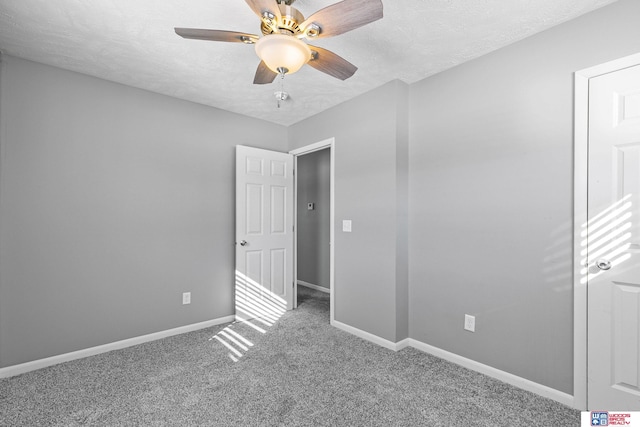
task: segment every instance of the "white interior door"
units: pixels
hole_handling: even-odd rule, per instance
[[[293,227],[294,221],[293,188],[293,155],[243,146],[237,146],[236,159],[236,317],[243,319],[258,318],[277,319],[284,310],[293,309]]]
[[[587,396],[589,410],[640,410],[640,65],[592,78],[589,82],[589,133],[588,222],[586,235],[588,272],[588,383]]]

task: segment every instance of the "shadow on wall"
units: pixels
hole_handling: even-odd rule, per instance
[[[624,264],[631,258],[630,250],[634,249],[631,241],[633,233],[632,212],[632,195],[629,194],[590,219],[587,223],[582,224],[580,262],[581,267],[580,281],[583,285],[602,274],[606,270],[602,270],[595,265],[594,260],[605,260],[609,262],[609,267],[620,267],[628,269],[634,266]],[[570,222],[558,228],[551,233],[551,243],[546,249],[547,254],[543,260],[543,273],[548,286],[543,289],[531,289],[531,299],[525,302],[514,304],[512,308],[504,307],[492,311],[512,310],[515,315],[519,306],[544,297],[545,293],[551,292],[562,293],[573,292],[571,244],[573,229]]]
[[[584,284],[600,275],[609,268],[621,266],[632,257],[629,251],[633,247],[631,242],[633,225],[632,218],[632,195],[628,194],[624,197],[583,224],[580,237],[581,241],[580,263],[582,267],[580,283]],[[595,265],[588,265],[593,260],[599,260],[595,263],[603,262],[602,269]],[[630,269],[633,266],[625,266]]]
[[[247,337],[247,333],[241,333],[242,327],[249,327],[254,333],[265,334],[266,329],[274,325],[286,311],[286,301],[243,274],[236,270],[235,300],[237,320],[213,336],[210,340],[217,340],[229,350],[228,356],[236,363],[254,345]]]

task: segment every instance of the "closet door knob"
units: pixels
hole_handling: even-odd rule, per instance
[[[241,246],[245,246],[247,245],[247,241],[243,240],[241,242],[240,240],[240,244]]]
[[[611,261],[610,261],[606,259],[600,259],[596,261],[596,266],[601,270],[609,270],[612,266]]]

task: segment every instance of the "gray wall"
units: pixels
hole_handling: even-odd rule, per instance
[[[397,190],[403,183],[399,176],[407,171],[398,171],[398,167],[406,167],[407,161],[397,158],[407,154],[406,150],[398,149],[399,128],[404,124],[398,122],[398,112],[405,111],[407,101],[403,91],[404,83],[394,81],[350,101],[289,127],[290,150],[335,136],[335,219],[336,223],[335,248],[335,314],[336,320],[394,342],[406,337],[408,331],[402,325],[398,328],[398,318],[407,318],[407,313],[397,313],[397,305],[406,306],[406,302],[397,302],[397,269],[402,267],[406,254],[398,249],[399,223],[406,220],[398,216],[398,199],[407,198]],[[343,219],[353,220],[353,233],[341,232]]]
[[[0,86],[0,368],[7,366],[233,314],[234,226],[234,145],[241,144],[286,151],[287,147],[280,137],[286,129],[276,125],[15,58],[3,56]],[[191,291],[192,305],[181,305],[181,293]]]
[[[297,278],[308,283],[326,288],[330,288],[330,248],[329,244],[330,230],[330,148],[297,157],[297,168],[296,172],[297,184]],[[308,210],[306,205],[311,202],[315,205],[314,210]]]
[[[420,341],[571,394],[573,379],[572,276],[573,72],[597,64],[640,51],[640,1],[622,0],[616,3],[411,86],[410,103],[410,336]],[[463,331],[464,313],[476,315],[476,333]]]
[[[640,51],[640,1],[621,0],[607,7],[410,86],[395,81],[288,128],[289,149],[336,137],[336,320],[396,342],[407,336],[567,393],[572,393],[572,223],[573,71]],[[266,135],[280,135],[282,127],[12,58],[4,58],[0,86],[0,367],[231,314],[233,259],[233,144],[259,145]],[[477,333],[462,330],[464,313],[476,315]],[[263,148],[287,150],[277,138],[264,142]],[[193,292],[193,305],[180,306],[180,293]],[[353,233],[340,232],[342,219],[353,219]]]

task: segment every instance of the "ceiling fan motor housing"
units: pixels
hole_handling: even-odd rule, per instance
[[[261,28],[262,33],[265,35],[276,33],[295,35],[303,33],[299,26],[305,19],[301,12],[291,6],[282,3],[278,5],[281,13],[281,19],[277,23],[275,17],[271,18],[263,18]]]

